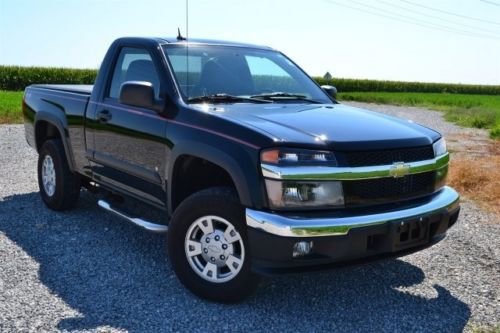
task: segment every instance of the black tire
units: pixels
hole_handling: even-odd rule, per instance
[[[260,277],[251,271],[251,255],[247,238],[244,210],[233,191],[229,188],[210,188],[196,193],[184,200],[175,211],[169,224],[168,237],[168,250],[171,264],[181,283],[197,296],[213,301],[225,303],[233,303],[241,301],[253,293],[260,281]],[[213,215],[229,221],[240,235],[244,246],[244,258],[242,267],[228,282],[211,282],[201,277],[190,264],[185,248],[186,236],[192,224],[201,217]]]
[[[57,139],[52,139],[44,142],[39,152],[38,165],[38,180],[40,192],[43,201],[47,207],[53,210],[60,211],[68,210],[74,207],[78,200],[81,186],[80,185],[80,179],[78,175],[71,172],[69,168],[62,142]],[[46,191],[42,178],[42,170],[44,161],[46,156],[50,156],[55,172],[55,189],[52,194]]]

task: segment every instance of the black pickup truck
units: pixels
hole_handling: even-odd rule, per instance
[[[148,230],[168,233],[167,246],[171,264],[181,282],[195,294],[215,301],[228,302],[241,300],[256,288],[260,275],[323,268],[378,258],[399,256],[425,248],[441,240],[459,216],[459,195],[445,184],[449,159],[444,139],[437,132],[409,121],[343,105],[336,102],[334,86],[320,87],[302,70],[282,53],[267,47],[221,41],[168,38],[120,38],[111,45],[93,86],[65,85],[32,85],[26,89],[23,101],[26,139],[39,153],[38,176],[41,198],[51,210],[66,210],[75,206],[82,188],[100,192],[99,206]],[[143,215],[133,215],[111,198],[144,202],[160,211],[161,221],[148,219]]]

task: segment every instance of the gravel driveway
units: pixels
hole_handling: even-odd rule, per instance
[[[99,210],[94,196],[84,191],[77,209],[67,213],[58,213],[47,210],[39,197],[36,181],[36,154],[25,143],[22,125],[0,126],[0,267],[0,332],[25,331],[199,331],[345,331],[453,332],[500,324],[500,241],[500,223],[491,222],[497,217],[485,213],[469,202],[464,202],[459,222],[444,241],[425,251],[396,260],[384,261],[326,272],[286,276],[266,280],[255,295],[243,304],[229,305],[212,304],[194,297],[182,287],[174,275],[165,253],[165,236],[151,234]]]

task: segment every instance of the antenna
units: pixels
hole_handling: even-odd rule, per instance
[[[183,39],[186,41],[186,83],[187,95],[190,96],[190,92],[189,77],[190,76],[189,69],[189,43],[187,39],[189,35],[189,0],[185,0],[185,6],[186,4],[185,12],[186,18],[185,16],[186,30],[186,38]]]
[[[188,15],[189,17],[189,4],[188,0],[186,0],[185,15],[185,22],[186,26],[185,27],[186,33],[186,37],[184,37],[181,35],[180,28],[178,28],[178,33],[177,40],[181,41],[186,40],[189,34],[188,32],[189,24]]]
[[[186,41],[189,35],[189,0],[186,0]]]
[[[186,38],[181,35],[180,28],[178,28],[178,33],[177,40],[182,41],[182,40],[186,40]]]

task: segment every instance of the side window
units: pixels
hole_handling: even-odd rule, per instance
[[[113,72],[113,75],[109,91],[106,97],[116,98],[118,100],[121,84],[127,81],[144,81],[151,82],[153,85],[156,99],[159,99],[160,89],[160,80],[149,52],[145,50],[136,48],[125,47],[121,50]]]

